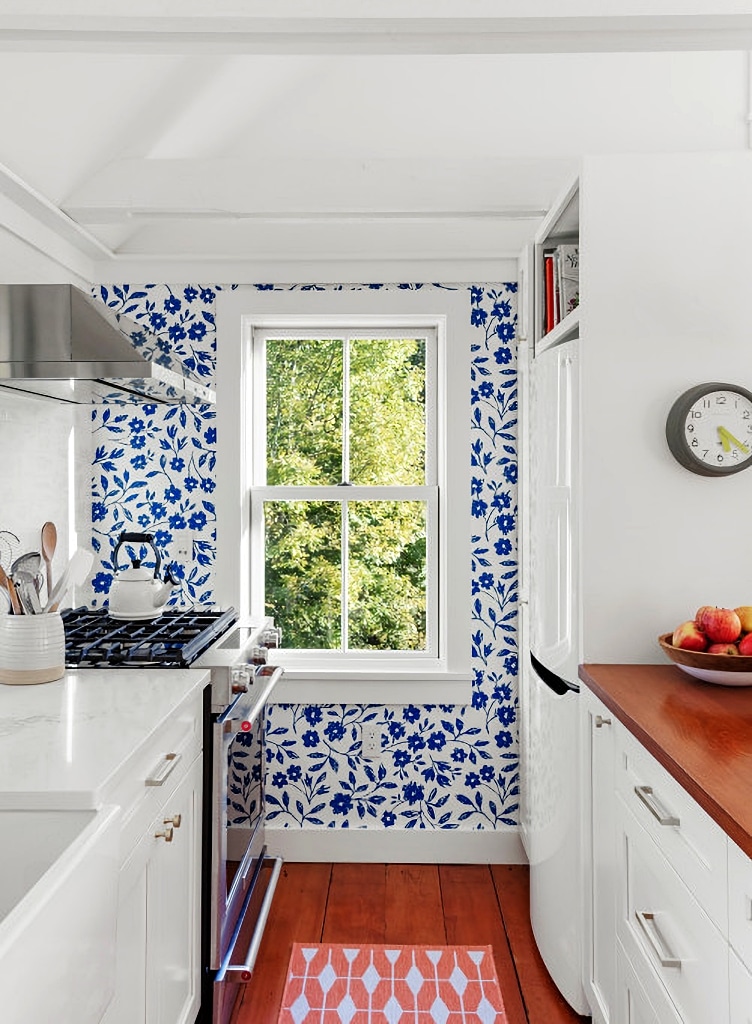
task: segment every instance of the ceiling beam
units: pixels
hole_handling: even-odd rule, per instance
[[[565,158],[539,159],[406,158],[267,160],[261,155],[255,159],[122,159],[109,163],[80,186],[60,204],[69,216],[82,224],[124,223],[151,219],[240,220],[326,220],[475,218],[541,218],[562,180],[576,170],[577,161]],[[503,200],[513,194],[514,203]]]
[[[474,17],[470,14],[446,17],[289,17],[183,16],[167,17],[147,14],[123,16],[32,14],[0,14],[0,51],[109,52],[180,54],[253,54],[278,55],[549,53],[584,52],[632,52],[752,49],[752,13],[714,13],[712,8],[705,13],[665,15],[607,15],[568,17]]]
[[[69,254],[74,250],[86,257],[100,259],[113,257],[114,253],[98,239],[52,202],[4,165],[0,164],[0,197],[4,200],[1,208],[0,223],[13,233],[24,238],[36,247],[52,246],[59,250],[61,243]],[[81,272],[81,268],[77,265],[76,272]]]

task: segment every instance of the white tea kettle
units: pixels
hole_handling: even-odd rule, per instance
[[[176,582],[168,568],[162,581],[158,574],[162,559],[156,549],[152,534],[123,532],[118,539],[113,555],[114,577],[109,593],[109,602],[108,613],[111,618],[123,620],[144,620],[156,618],[161,614]],[[137,544],[151,547],[155,556],[155,565],[153,569],[141,565],[142,558],[131,558],[131,566],[122,570],[118,568],[118,557],[121,547],[125,544]]]

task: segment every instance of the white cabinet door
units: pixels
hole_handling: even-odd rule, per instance
[[[729,961],[730,1005],[730,1024],[752,1024],[752,976],[732,950]]]
[[[580,657],[579,624],[578,535],[577,515],[579,408],[579,350],[576,342],[569,342],[547,351],[531,361],[529,369],[529,405],[530,478],[528,490],[530,526],[529,533],[529,563],[530,646],[534,653],[546,667],[572,682],[576,681]]]
[[[638,975],[621,945],[617,943],[617,993],[613,1008],[613,1019],[619,1024],[682,1024],[681,1019],[666,995],[656,990],[655,986],[650,986],[652,996],[649,996]]]
[[[728,971],[728,944],[725,935],[718,930],[642,826],[623,802],[621,796],[617,796],[617,818],[623,888],[617,915],[617,936],[637,971],[649,978],[657,990],[667,994],[686,1024],[724,1024],[729,1018]]]
[[[587,688],[583,688],[581,696],[583,753],[583,842],[586,880],[585,895],[586,918],[585,927],[585,991],[595,1024],[606,1024],[619,1020],[614,1010],[616,987],[616,897],[618,886],[614,807],[614,719],[609,711]]]
[[[147,1024],[193,1024],[200,1001],[200,895],[202,759],[198,757],[153,823],[147,885]]]
[[[103,1020],[105,1024],[193,1024],[200,1001],[200,929],[202,757],[198,756],[167,798],[121,869],[117,929],[117,960],[116,993]]]
[[[120,872],[120,886],[117,919],[117,949],[115,995],[103,1019],[102,1024],[144,1024],[146,1011],[146,985],[147,849],[145,843],[139,845]]]

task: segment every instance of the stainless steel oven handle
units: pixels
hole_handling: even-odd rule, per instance
[[[238,694],[235,698],[216,719],[216,724],[225,727],[230,722],[231,728],[224,731],[230,732],[232,728],[232,723],[246,721],[252,726],[263,710],[274,687],[284,673],[283,667],[279,666],[264,665],[255,674],[253,683],[247,692]]]
[[[251,980],[252,975],[270,910],[272,901],[283,863],[283,858],[278,856],[273,858],[267,858],[273,862],[272,871],[253,932],[245,961],[239,964],[232,963],[235,944],[229,949],[223,965],[216,974],[215,982],[228,981],[239,983],[244,983]],[[238,928],[236,932],[236,942],[242,929]]]

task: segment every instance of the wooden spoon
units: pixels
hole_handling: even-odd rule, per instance
[[[46,568],[46,582],[48,599],[51,594],[53,589],[52,568],[52,560],[56,549],[57,539],[57,531],[54,522],[47,522],[42,526],[41,537],[41,552]]]
[[[0,567],[0,585],[6,590],[9,595],[13,612],[18,615],[23,614],[23,609],[14,585],[12,581],[6,574],[1,565]]]

